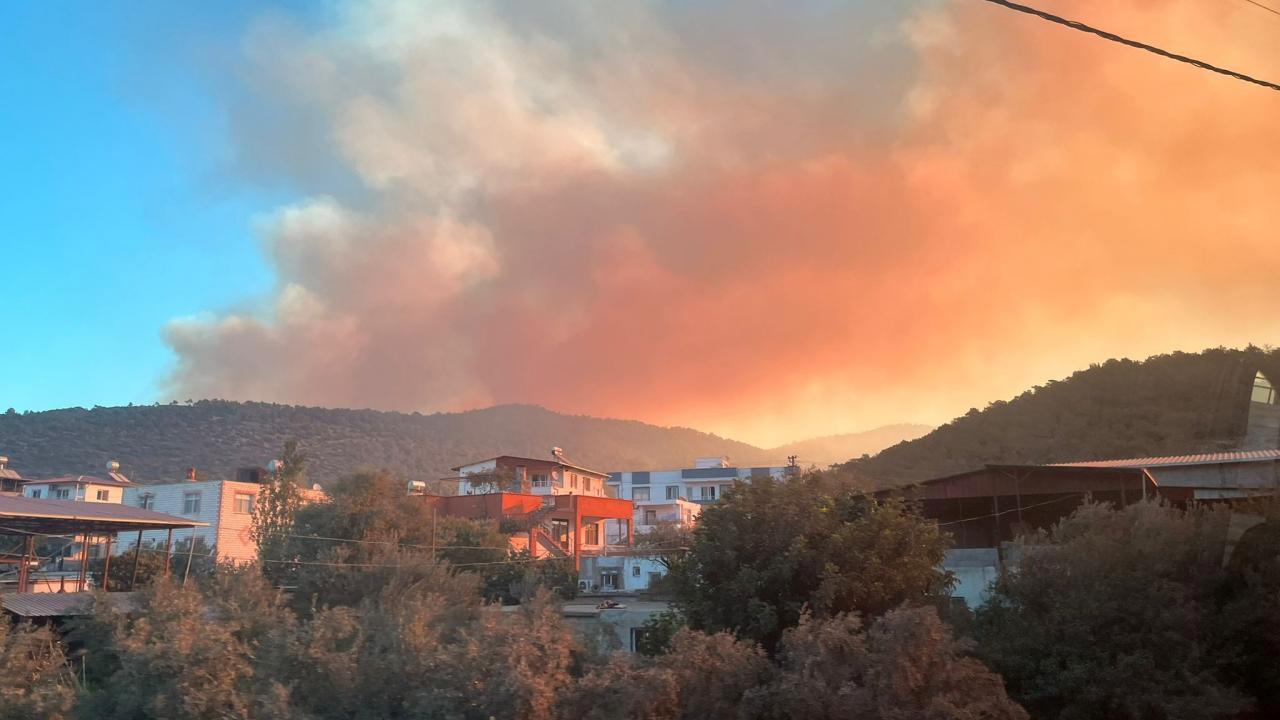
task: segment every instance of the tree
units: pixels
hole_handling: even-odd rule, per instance
[[[678,612],[669,610],[652,615],[642,623],[637,634],[636,651],[645,656],[658,656],[668,652],[676,634],[687,626],[685,618]]]
[[[255,705],[250,682],[253,676],[252,651],[236,624],[224,615],[209,612],[203,596],[194,584],[184,588],[164,579],[139,594],[137,612],[124,618],[106,604],[101,604],[87,629],[99,638],[99,645],[90,649],[89,662],[102,662],[110,669],[107,677],[92,687],[90,693],[78,709],[84,717],[125,720],[180,717],[194,720],[250,717]]]
[[[1218,718],[1238,712],[1250,705],[1246,695],[1222,681],[1212,651],[1213,609],[1208,590],[1223,583],[1222,548],[1227,512],[1193,508],[1185,512],[1154,500],[1117,508],[1089,502],[1048,531],[1022,539],[1015,553],[1020,558],[1015,571],[1004,572],[994,584],[988,602],[976,612],[974,627],[982,657],[1005,677],[1012,695],[1038,718]]]
[[[737,484],[718,504],[702,511],[691,549],[672,571],[677,603],[692,627],[713,632],[726,631],[761,643],[771,652],[786,629],[796,625],[806,610],[821,618],[852,610],[871,616],[881,614],[905,601],[919,601],[946,588],[949,578],[938,569],[949,541],[934,524],[925,521],[900,499],[880,500],[850,489],[829,473],[815,472],[782,484],[768,478],[755,478],[751,484]]]
[[[268,482],[262,484],[254,508],[252,531],[253,537],[258,546],[258,555],[265,574],[278,582],[283,582],[295,569],[286,563],[293,558],[291,537],[297,512],[303,502],[302,485],[305,481],[306,455],[300,450],[297,439],[291,439],[285,442],[281,458],[273,463],[272,473]]]
[[[778,668],[769,681],[749,691],[743,701],[744,715],[761,719],[802,717],[817,720],[857,717],[872,720],[966,720],[973,717],[994,720],[1023,720],[1027,713],[1006,695],[1001,678],[977,661],[964,655],[968,646],[954,639],[948,627],[940,621],[933,607],[902,607],[884,614],[867,630],[856,615],[841,614],[825,619],[803,618],[799,625],[784,632],[776,660]]]

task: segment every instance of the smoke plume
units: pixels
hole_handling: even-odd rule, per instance
[[[279,15],[262,18],[246,39],[242,90],[228,106],[245,177],[290,183],[306,196],[261,223],[262,242],[279,284],[264,308],[172,322],[165,334],[179,361],[168,383],[176,395],[406,410],[452,410],[500,402],[533,402],[563,411],[692,425],[764,444],[912,419],[934,423],[1107,357],[1274,340],[1280,271],[1275,228],[1280,226],[1280,95],[971,0],[937,3],[421,3],[369,0],[311,26]],[[1252,74],[1280,77],[1273,46],[1280,22],[1243,4],[1154,0],[1136,3],[1044,3],[1050,9]]]

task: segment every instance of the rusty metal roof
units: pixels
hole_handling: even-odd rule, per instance
[[[63,617],[87,615],[92,613],[94,594],[89,592],[59,593],[41,593],[24,592],[0,594],[0,606],[5,611],[21,617]],[[118,610],[126,611],[132,607],[134,599],[134,592],[109,593],[104,596],[110,604]]]
[[[1280,461],[1280,449],[1233,451],[1172,456],[1083,461],[1052,464],[1047,467],[1114,468],[1129,468],[1136,469],[1173,466],[1262,462],[1273,462]]]
[[[115,503],[100,503],[71,500],[41,499],[13,496],[0,496],[0,532],[8,531],[29,534],[51,535],[130,531],[153,529],[187,528],[208,525],[199,521]]]

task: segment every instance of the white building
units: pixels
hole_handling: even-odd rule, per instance
[[[21,487],[23,496],[34,499],[59,499],[106,503],[121,503],[125,489],[136,486],[128,478],[119,473],[119,463],[112,462],[107,465],[108,472],[106,478],[83,475],[70,475],[44,479],[34,479],[26,481]]]
[[[663,524],[672,524],[681,527],[691,527],[695,524],[703,506],[717,501],[737,481],[749,482],[754,477],[770,477],[782,481],[796,470],[791,466],[733,467],[727,457],[705,457],[696,459],[694,467],[668,470],[613,472],[608,482],[619,498],[632,500],[635,508],[633,522],[636,534],[644,534]],[[648,556],[617,558],[616,570],[619,575],[618,588],[628,590],[646,590],[656,578],[666,575],[666,568],[656,557]],[[614,589],[606,581],[601,589]]]
[[[206,527],[173,530],[174,547],[187,547],[194,537],[197,543],[202,543],[205,552],[215,553],[218,560],[237,562],[249,562],[257,559],[257,546],[252,535],[253,515],[261,485],[256,482],[224,480],[198,481],[192,468],[186,481],[126,488],[124,504],[208,523]],[[167,541],[167,530],[142,532],[143,547],[163,547]],[[138,540],[138,533],[118,535],[116,546],[117,553],[123,554],[133,550]],[[303,491],[306,501],[314,501],[324,497],[324,492],[312,489]]]
[[[731,466],[727,457],[705,457],[696,459],[695,467],[669,470],[616,472],[611,474],[609,484],[617,489],[618,497],[633,500],[639,510],[645,502],[652,508],[654,503],[684,500],[700,505],[715,502],[737,481],[749,482],[754,477],[770,476],[777,480],[784,480],[796,469],[790,466],[740,467]],[[642,524],[643,516],[637,516],[637,529]]]

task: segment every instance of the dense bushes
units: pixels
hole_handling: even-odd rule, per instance
[[[1155,502],[1142,502],[1120,510],[1097,504],[1086,505],[1046,533],[1024,539],[1019,546],[1020,563],[996,582],[989,603],[978,611],[974,625],[982,657],[1006,679],[1011,693],[1038,718],[1225,718],[1252,707],[1265,717],[1280,716],[1276,687],[1280,687],[1280,670],[1273,661],[1280,646],[1280,570],[1273,530],[1277,513],[1270,507],[1207,510],[1199,507],[1184,511]],[[1226,565],[1223,558],[1242,522],[1272,518],[1251,533],[1265,548],[1241,542]]]
[[[83,718],[309,718],[313,720],[404,718],[828,718],[1020,718],[1026,715],[1004,695],[999,679],[962,652],[930,608],[890,611],[866,631],[856,617],[840,614],[824,620],[808,619],[784,634],[777,658],[771,661],[758,645],[726,635],[679,630],[668,652],[655,657],[598,655],[571,632],[547,597],[539,597],[510,611],[478,606],[468,594],[398,580],[354,607],[329,608],[299,620],[256,572],[222,570],[199,588],[162,580],[142,592],[138,612],[124,618],[104,607],[77,628],[73,637],[84,646],[89,673],[75,710]],[[63,670],[59,681],[41,679],[35,686],[66,709],[71,697],[69,673]],[[24,636],[48,638],[37,631],[23,630]],[[58,676],[56,661],[46,674]]]

